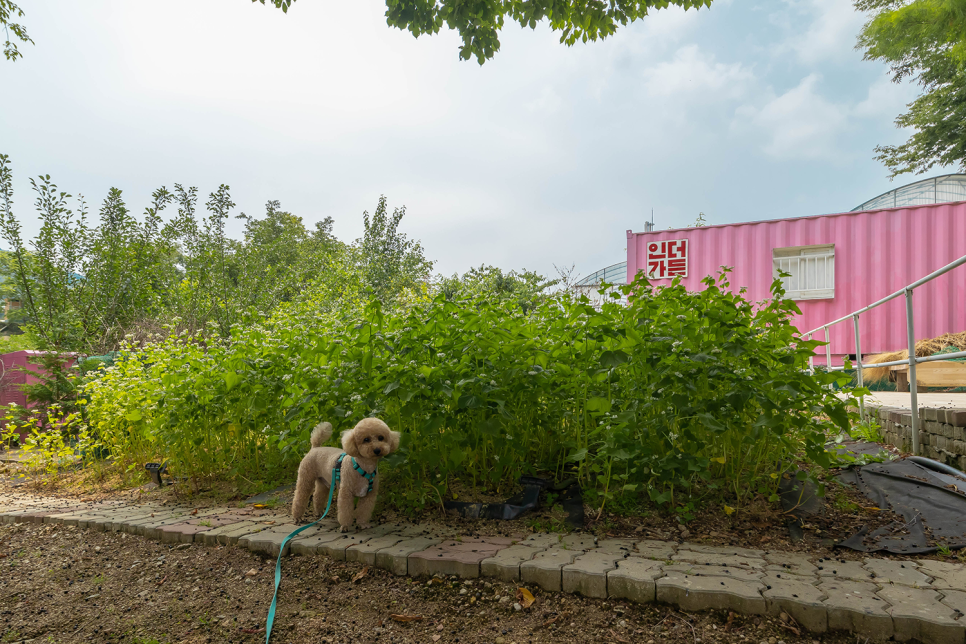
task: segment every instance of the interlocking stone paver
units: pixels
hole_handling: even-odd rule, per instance
[[[845,561],[830,559],[820,559],[815,563],[818,569],[816,574],[820,577],[831,577],[856,581],[869,581],[873,579],[872,574],[862,566],[862,562],[854,561]]]
[[[828,630],[827,606],[822,602],[827,596],[811,582],[814,578],[782,572],[769,571],[760,581],[766,586],[762,593],[766,602],[767,612],[771,615],[778,616],[783,611],[787,613],[801,625],[813,632],[822,633]]]
[[[735,555],[752,558],[761,558],[765,551],[733,546],[710,546],[685,542],[679,546],[678,551],[688,550],[708,554],[731,555]]]
[[[882,585],[895,584],[922,588],[930,585],[931,579],[918,570],[918,563],[911,561],[904,561],[877,559],[865,559],[865,569],[871,572],[875,583]]]
[[[754,558],[742,556],[717,554],[697,552],[688,550],[680,550],[670,558],[676,562],[681,561],[706,566],[719,566],[742,567],[753,569],[764,569],[766,563],[764,559]]]
[[[448,533],[456,533],[452,530],[435,530],[425,526],[417,525],[402,525],[393,533],[408,538],[417,537],[421,536],[428,537],[439,537],[444,538],[451,535]]]
[[[552,548],[536,554],[532,560],[520,564],[521,580],[526,583],[533,583],[548,591],[560,591],[562,587],[562,567],[571,564],[576,557],[582,555],[584,551],[568,550],[557,548]]]
[[[507,582],[515,582],[520,580],[520,563],[531,560],[536,554],[546,549],[542,547],[532,547],[518,543],[498,551],[494,556],[481,561],[481,574],[485,577],[492,577]]]
[[[355,561],[370,565],[375,565],[376,557],[376,553],[380,550],[394,546],[407,538],[400,534],[391,534],[379,537],[375,537],[363,543],[357,544],[347,548],[345,552],[347,561]]]
[[[787,572],[793,574],[811,576],[817,574],[817,567],[807,556],[794,553],[772,552],[765,552],[763,557],[767,563],[766,569],[772,571]]]
[[[666,574],[672,574],[725,577],[742,581],[756,582],[762,578],[765,574],[763,570],[740,567],[734,567],[714,565],[701,565],[683,562],[662,565]]]
[[[321,530],[314,534],[306,536],[304,533],[297,536],[291,543],[290,550],[292,554],[303,555],[314,555],[323,554],[320,549],[324,546],[334,541],[344,539],[345,535],[336,531],[323,531]]]
[[[925,644],[962,644],[964,640],[964,630],[962,625],[954,619],[956,615],[953,610],[940,602],[940,593],[933,590],[916,588],[900,585],[890,585],[878,591],[879,597],[890,604],[888,611],[893,616],[894,636],[897,641],[908,641],[914,639]]]
[[[966,566],[933,560],[921,560],[919,563],[919,571],[924,574],[932,578],[930,586],[936,589],[949,589],[953,590],[966,591]]]
[[[536,535],[530,535],[518,541],[518,543],[527,546],[540,548],[559,547],[561,542],[562,535],[554,534],[540,534]]]
[[[179,522],[158,526],[158,538],[163,543],[192,543],[194,540],[194,535],[208,530],[208,527],[201,525],[205,517],[217,511],[215,510],[210,510],[206,511],[199,511],[193,514],[189,513],[182,522]],[[111,527],[109,523],[107,527]]]
[[[345,552],[347,548],[367,541],[372,538],[371,536],[336,532],[334,533],[337,538],[319,542],[316,548],[317,553],[331,557],[336,560],[341,561],[345,561]]]
[[[195,542],[202,543],[208,545],[216,545],[220,544],[225,545],[229,543],[227,539],[223,542],[218,541],[220,536],[239,529],[254,526],[257,524],[251,521],[237,521],[235,522],[209,528],[195,535]]]
[[[955,619],[960,622],[966,621],[966,596],[966,592],[948,589],[939,591],[941,598],[941,602],[953,610],[956,616]]]
[[[285,539],[300,526],[293,524],[282,524],[265,530],[240,537],[238,541],[238,546],[256,552],[262,552],[276,557],[280,556],[280,546]],[[282,557],[288,553],[291,545],[291,541],[285,545],[285,550],[281,553]],[[308,527],[305,532],[314,529]]]
[[[217,535],[217,543],[223,545],[236,545],[239,539],[247,535],[262,531],[267,527],[263,524],[249,521],[250,522],[241,522],[230,526],[226,526],[226,530]]]
[[[187,519],[191,518],[190,511],[177,512],[166,518],[158,519],[154,521],[142,524],[136,527],[136,533],[147,538],[155,540],[160,540],[165,526],[180,524],[184,523]]]
[[[598,539],[592,535],[584,534],[569,534],[562,537],[557,547],[572,550],[589,550],[598,547]]]
[[[317,552],[331,557],[342,562],[346,559],[345,553],[347,548],[359,544],[364,543],[373,538],[385,536],[393,532],[394,526],[387,524],[381,524],[368,529],[364,531],[345,533],[335,532],[340,538],[318,543]]]
[[[409,556],[441,543],[441,539],[430,536],[420,536],[406,539],[393,546],[377,551],[375,561],[376,567],[387,570],[397,575],[407,575],[409,567]]]
[[[607,572],[615,570],[617,561],[626,559],[623,554],[608,554],[593,550],[575,558],[572,564],[567,565],[562,568],[562,588],[564,592],[577,593],[587,597],[605,598],[608,596],[607,589]]]
[[[136,510],[128,514],[113,517],[109,525],[105,526],[105,531],[118,532],[123,531],[124,527],[133,521],[150,517],[152,515],[162,511],[161,505],[151,507],[140,507]]]
[[[625,555],[636,554],[635,543],[633,540],[623,539],[604,539],[599,541],[596,548],[594,548],[594,552],[605,554],[611,554],[623,556]]]
[[[74,510],[82,509],[82,506],[76,505],[65,505],[57,507],[42,507],[32,508],[24,512],[19,515],[22,522],[33,523],[44,523],[48,516],[53,516]]]
[[[683,610],[698,611],[711,609],[728,610],[749,614],[764,614],[766,609],[765,599],[760,595],[764,587],[759,581],[750,582],[716,576],[687,575],[673,572],[656,580],[656,601],[679,605]]]
[[[155,523],[162,520],[174,517],[182,517],[185,515],[181,510],[171,509],[155,512],[143,517],[125,521],[120,530],[130,534],[137,534],[143,536],[143,526]],[[80,528],[85,527],[85,523],[82,519],[73,524]]]
[[[486,537],[478,539],[448,540],[421,552],[413,553],[409,558],[409,574],[413,576],[441,574],[472,578],[480,577],[480,563],[512,544],[513,539],[505,537]]]
[[[639,602],[650,602],[655,600],[656,590],[655,580],[663,575],[662,562],[640,557],[630,557],[630,558],[618,560],[616,569],[607,572],[607,591],[609,597],[627,599]]]
[[[636,542],[634,555],[656,560],[670,560],[677,550],[675,544],[668,542],[649,540],[645,540]]]
[[[892,616],[888,612],[889,604],[876,596],[877,587],[873,584],[825,577],[817,587],[828,597],[824,601],[828,611],[828,630],[845,630],[863,634],[875,639],[888,639],[894,632]]]

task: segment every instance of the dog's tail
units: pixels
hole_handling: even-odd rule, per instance
[[[333,429],[331,423],[327,422],[322,422],[315,427],[311,433],[311,437],[310,441],[313,448],[319,447],[332,436]]]

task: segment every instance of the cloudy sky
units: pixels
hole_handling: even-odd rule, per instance
[[[889,183],[885,169],[872,158],[874,145],[905,140],[892,121],[915,95],[915,87],[891,85],[884,65],[863,61],[853,46],[863,19],[848,0],[715,0],[710,11],[661,10],[603,42],[565,47],[545,25],[534,31],[511,26],[502,33],[502,50],[484,66],[458,59],[458,38],[453,32],[418,39],[386,26],[380,0],[298,0],[288,14],[245,0],[85,0],[22,0],[26,25],[37,46],[23,46],[24,58],[13,64],[0,60],[0,151],[13,157],[17,211],[28,232],[36,230],[28,177],[49,173],[61,188],[97,206],[112,185],[122,189],[132,210],[142,211],[153,189],[180,183],[208,192],[229,183],[239,211],[261,215],[269,198],[311,223],[331,214],[337,235],[348,241],[361,234],[362,216],[384,193],[392,206],[407,206],[404,231],[422,241],[439,272],[448,274],[482,264],[554,273],[554,266],[574,266],[580,275],[625,258],[625,230],[641,230],[653,209],[658,228],[686,226],[702,211],[710,224],[843,212],[908,180]]]

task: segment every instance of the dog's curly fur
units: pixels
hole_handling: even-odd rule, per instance
[[[341,453],[347,453],[341,464],[341,479],[338,491],[338,520],[342,532],[347,532],[355,519],[360,530],[367,528],[376,502],[379,484],[378,472],[373,480],[372,491],[368,492],[369,481],[353,468],[351,456],[367,473],[376,470],[378,460],[399,449],[400,433],[391,430],[383,421],[376,418],[365,418],[352,429],[341,434],[342,449],[321,446],[332,436],[332,425],[327,422],[320,423],[311,433],[311,449],[300,463],[292,509],[292,516],[297,523],[303,518],[310,496],[314,497],[313,504],[316,515],[321,515],[325,510],[333,469]],[[360,497],[353,517],[354,497]]]

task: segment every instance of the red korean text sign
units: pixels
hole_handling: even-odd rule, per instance
[[[687,239],[647,242],[647,249],[646,262],[648,277],[653,278],[672,278],[678,276],[687,277],[688,265],[688,247],[689,243]]]

